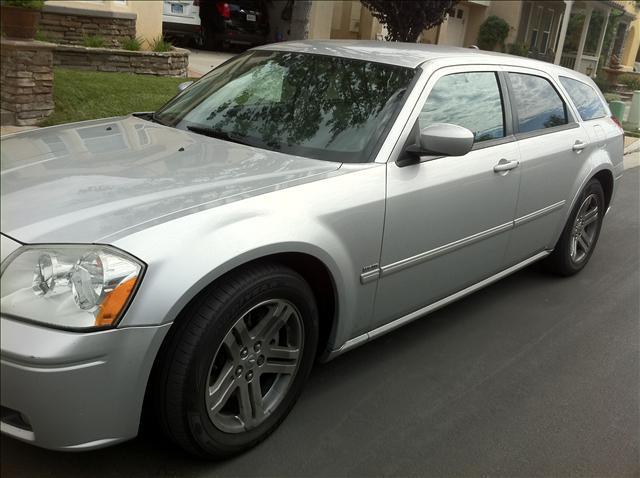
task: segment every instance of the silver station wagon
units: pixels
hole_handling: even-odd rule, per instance
[[[466,49],[384,42],[304,41],[262,46],[235,57],[180,92],[158,111],[47,128],[6,137],[2,140],[1,393],[1,432],[41,447],[59,450],[88,450],[121,442],[137,435],[143,413],[174,442],[195,455],[220,458],[244,451],[267,437],[290,412],[316,360],[326,361],[540,260],[561,276],[577,273],[589,262],[622,171],[623,133],[592,80],[576,72],[533,60]]]

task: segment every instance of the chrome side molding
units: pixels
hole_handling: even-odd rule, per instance
[[[563,207],[566,202],[567,201],[563,200],[558,202],[541,209],[515,219],[514,223],[514,227],[517,227],[521,225],[551,213]]]
[[[441,308],[466,296],[499,280],[543,258],[549,255],[552,252],[545,250],[492,276],[442,299],[408,314],[393,321],[378,327],[370,331],[348,340],[341,346],[337,349],[331,351],[326,357],[325,361],[331,360],[345,352],[394,330],[404,325]]]
[[[393,273],[435,258],[509,230],[537,219],[556,211],[560,209],[567,203],[563,200],[546,207],[515,219],[515,220],[458,240],[401,260],[379,267],[376,265],[365,267],[360,277],[361,284],[365,284],[379,279]]]

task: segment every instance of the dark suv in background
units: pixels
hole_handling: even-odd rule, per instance
[[[267,10],[263,0],[236,0],[232,2],[210,1],[200,1],[200,14],[205,47],[210,48],[219,48],[234,45],[241,45],[249,47],[269,43],[269,24]]]
[[[268,13],[263,0],[237,0],[229,2],[210,0],[165,0],[163,14],[163,34],[174,39],[190,40],[198,47],[204,47],[208,49],[217,49],[224,48],[234,45],[240,45],[248,47],[269,43],[269,28]]]

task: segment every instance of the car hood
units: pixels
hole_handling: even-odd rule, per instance
[[[288,155],[219,140],[149,122],[134,116],[127,116],[40,129],[7,137],[1,141],[1,232],[23,242],[108,242],[110,238],[185,214],[255,195],[317,179],[339,168],[341,164]]]

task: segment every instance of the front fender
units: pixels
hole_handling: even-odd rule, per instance
[[[376,283],[360,284],[360,277],[363,267],[379,262],[384,216],[384,166],[370,163],[330,178],[245,199],[162,223],[118,240],[114,244],[142,259],[149,265],[143,281],[120,327],[164,324],[173,321],[187,304],[208,285],[231,270],[254,260],[280,253],[300,253],[310,255],[323,263],[331,274],[337,293],[337,308],[339,312],[330,346],[340,345],[350,338],[367,330],[371,316]]]

